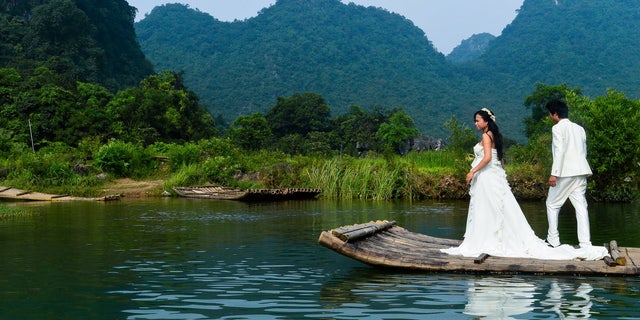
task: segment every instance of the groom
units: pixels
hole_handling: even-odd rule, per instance
[[[548,196],[546,202],[548,221],[548,230],[547,241],[551,246],[556,247],[560,245],[558,226],[558,217],[560,209],[567,199],[571,201],[576,213],[578,239],[580,247],[586,247],[591,246],[589,220],[587,208],[587,201],[585,196],[587,183],[587,178],[592,172],[586,158],[586,135],[583,128],[568,119],[568,106],[561,100],[551,100],[545,106],[551,119],[555,124],[552,128],[552,147],[553,161],[549,184]]]

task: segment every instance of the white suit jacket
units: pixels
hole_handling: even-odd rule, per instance
[[[562,119],[552,127],[552,136],[553,134],[552,147],[553,161],[551,175],[559,177],[567,177],[583,175],[591,175],[592,172],[586,158],[587,154],[586,139],[586,135],[584,129],[580,126],[572,122],[568,119]]]

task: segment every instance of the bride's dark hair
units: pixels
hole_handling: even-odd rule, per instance
[[[502,136],[498,127],[495,121],[495,117],[494,113],[490,110],[486,108],[481,108],[483,109],[477,111],[474,115],[474,121],[476,115],[480,115],[488,124],[488,131],[491,131],[493,134],[493,139],[496,149],[499,160],[503,161],[503,141]]]

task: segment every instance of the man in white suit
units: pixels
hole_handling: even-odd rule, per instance
[[[548,221],[548,230],[547,241],[551,246],[555,247],[560,245],[558,226],[558,215],[563,204],[569,199],[575,210],[577,225],[577,234],[580,247],[586,247],[591,246],[589,220],[586,196],[587,178],[592,172],[586,158],[587,153],[585,132],[583,128],[568,119],[568,106],[561,100],[552,100],[545,105],[551,119],[555,124],[552,128],[552,147],[553,161],[551,173],[549,180],[549,190],[546,202]]]

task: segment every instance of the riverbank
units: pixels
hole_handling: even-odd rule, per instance
[[[121,179],[116,179],[106,185],[101,191],[105,195],[120,195],[126,198],[134,198],[157,197],[163,196],[165,180],[150,180],[138,181],[127,178],[123,178]]]

